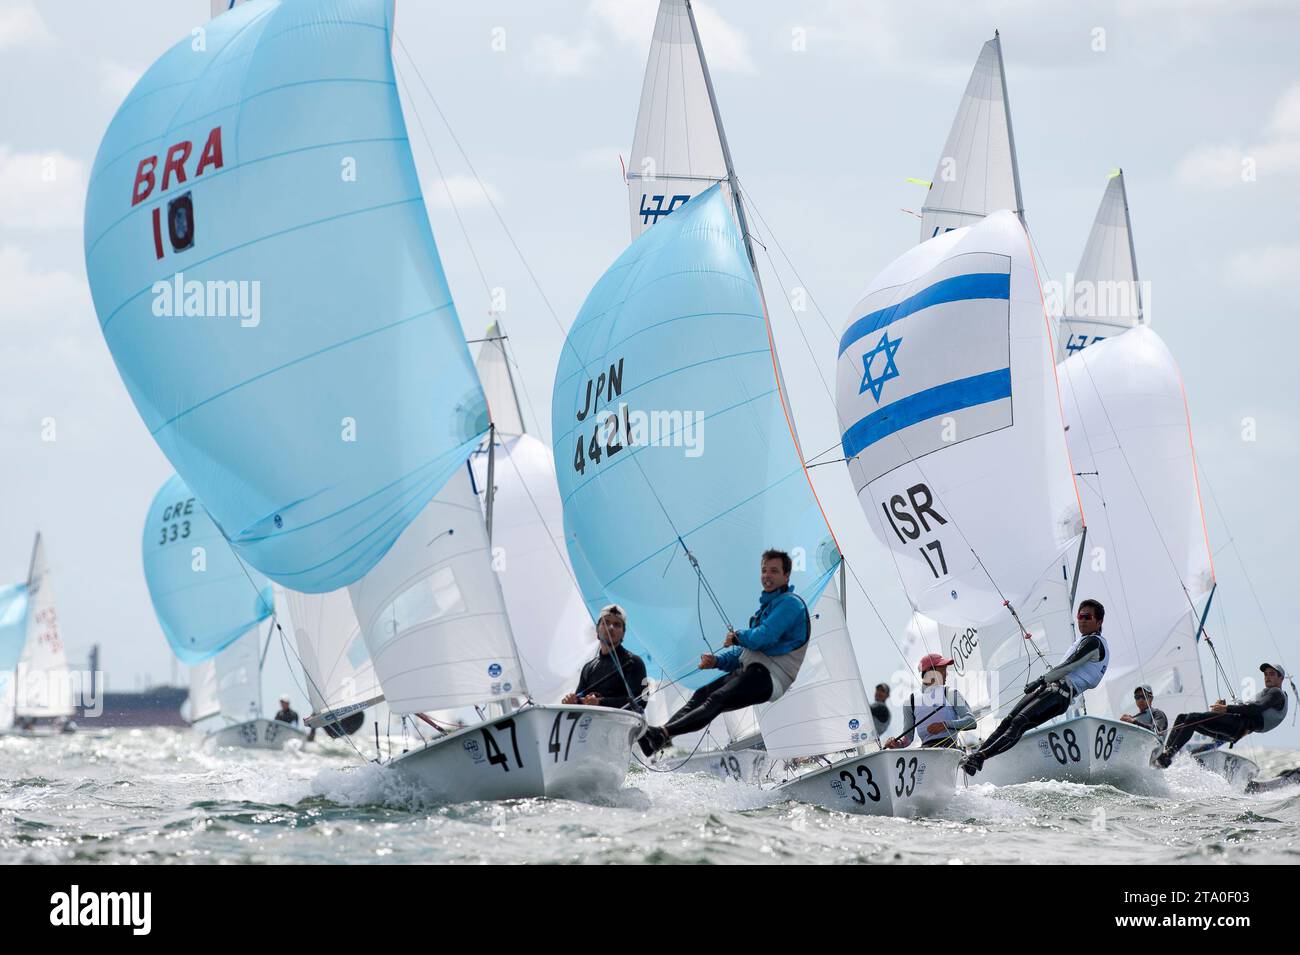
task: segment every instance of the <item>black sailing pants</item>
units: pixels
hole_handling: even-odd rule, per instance
[[[1172,758],[1188,741],[1194,733],[1199,732],[1210,737],[1234,743],[1251,730],[1250,722],[1247,717],[1235,714],[1216,714],[1208,712],[1179,714],[1167,738],[1165,752]]]
[[[669,736],[677,736],[703,729],[721,713],[768,701],[774,691],[770,673],[763,664],[751,663],[717,679],[696,690],[688,702],[672,716],[663,728]]]
[[[1056,682],[1045,686],[1023,697],[983,744],[979,748],[978,753],[985,757],[995,756],[1014,747],[1028,730],[1066,712],[1071,702],[1071,695],[1058,691]]]

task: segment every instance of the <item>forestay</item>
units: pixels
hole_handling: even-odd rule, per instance
[[[1003,210],[972,226],[944,234],[906,252],[878,276],[856,307],[841,340],[836,391],[844,452],[859,500],[875,533],[891,552],[913,607],[945,624],[970,627],[1005,617],[1004,599],[1019,607],[1081,532],[1081,516],[1063,430],[1049,328],[1025,230],[1013,213]]]
[[[486,407],[440,264],[410,150],[390,56],[391,25],[389,0],[260,0],[224,13],[165,53],[140,79],[109,125],[91,173],[84,227],[87,272],[100,326],[124,382],[151,434],[244,559],[286,587],[325,593],[354,581],[371,568],[464,461],[487,427]]]
[[[719,126],[711,98],[703,58],[687,1],[683,0],[661,0],[652,38],[627,173],[633,239],[714,184],[721,183],[729,204],[734,202]]]
[[[997,210],[1011,209],[1023,220],[1024,215],[1000,42],[997,34],[984,44],[963,96],[922,209],[921,242],[955,228],[973,224]]]
[[[1117,169],[1109,180],[1087,241],[1080,264],[1071,283],[1067,285],[1060,325],[1061,357],[1067,357],[1089,345],[1114,336],[1143,322],[1143,307],[1123,171]]]
[[[840,559],[799,457],[777,385],[775,362],[753,272],[724,194],[715,186],[632,243],[593,288],[571,329],[558,366],[552,403],[553,437],[569,554],[589,611],[615,601],[629,611],[629,646],[647,658],[648,671],[676,679],[694,669],[700,653],[719,648],[728,624],[743,628],[756,603],[760,554],[770,546],[789,550],[798,560],[792,582],[807,602],[814,605]],[[694,686],[714,675],[705,670],[685,677]]]
[[[1215,578],[1201,504],[1187,409],[1178,366],[1159,336],[1148,326],[1140,326],[1080,351],[1061,364],[1062,390],[1072,457],[1081,474],[1079,486],[1089,520],[1088,552],[1079,584],[1079,596],[1100,598],[1106,608],[1104,628],[1113,657],[1103,685],[1112,713],[1131,711],[1134,686],[1151,683],[1159,707],[1171,715],[1204,707],[1197,643],[1199,616]]]
[[[305,594],[277,588],[276,595],[287,608],[312,710],[309,720],[312,725],[334,722],[382,701],[383,695],[352,607],[348,591],[343,589],[324,594]]]
[[[468,461],[400,537],[381,563],[348,589],[378,679],[392,711],[399,714],[459,707],[522,696],[525,689],[501,590],[492,566],[484,519],[471,482]]]

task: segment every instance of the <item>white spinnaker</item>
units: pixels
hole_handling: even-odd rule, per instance
[[[1078,268],[1071,283],[1067,284],[1060,324],[1061,358],[1066,357],[1087,346],[1116,335],[1141,323],[1143,319],[1141,292],[1124,177],[1121,169],[1112,175],[1102,198]]]
[[[497,319],[487,329],[476,360],[476,368],[487,402],[497,437],[503,439],[524,434],[526,430],[506,348],[506,334],[501,320]]]
[[[501,588],[493,568],[483,515],[466,464],[406,529],[382,560],[359,581],[347,588],[379,681],[392,711],[399,714],[455,708],[524,695],[523,679]]]
[[[1000,42],[997,34],[984,44],[963,96],[922,209],[921,242],[947,231],[972,224],[1000,209],[1012,209],[1023,221],[1024,215]]]
[[[842,338],[837,374],[837,408],[849,471],[868,522],[892,554],[913,608],[952,626],[978,625],[1006,617],[1005,599],[1017,608],[1076,542],[1082,522],[1062,423],[1049,326],[1024,227],[1014,214],[1003,209],[975,225],[943,234],[906,252],[875,279],[854,312]]]
[[[72,686],[55,607],[51,579],[42,536],[38,533],[34,543],[29,572],[28,591],[27,639],[15,673],[17,698],[16,716],[26,718],[68,717],[74,713]]]
[[[1178,367],[1165,345],[1149,326],[1140,326],[1079,352],[1061,364],[1062,391],[1072,457],[1082,476],[1078,484],[1089,519],[1089,534],[1077,598],[1098,598],[1106,608],[1103,630],[1113,655],[1103,686],[1112,712],[1120,713],[1131,707],[1134,686],[1151,683],[1158,707],[1171,714],[1200,708],[1204,701],[1195,630],[1214,576],[1197,481],[1188,414]]]
[[[500,442],[496,448],[492,535],[493,562],[508,611],[527,687],[534,700],[553,703],[575,688],[581,668],[597,651],[592,623],[571,570],[563,537],[563,514],[550,446],[526,433]],[[487,487],[487,454],[478,452],[472,458],[475,480],[481,494]]]
[[[786,758],[826,754],[852,749],[874,738],[869,704],[836,587],[831,586],[812,609],[812,637],[797,678],[779,701],[758,707],[758,717],[767,750],[772,756]]]
[[[281,600],[288,609],[288,620],[291,625],[304,675],[305,686],[312,709],[312,716],[332,715],[330,722],[382,701],[383,695],[346,588],[322,594],[304,594],[276,586],[277,605]]]
[[[722,143],[690,14],[685,0],[661,0],[652,38],[630,157],[626,172],[633,239],[694,196],[720,181],[735,209]]]

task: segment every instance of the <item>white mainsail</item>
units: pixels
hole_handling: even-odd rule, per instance
[[[1077,595],[1099,599],[1106,607],[1104,629],[1113,656],[1102,687],[1114,715],[1130,707],[1135,686],[1151,683],[1159,707],[1171,714],[1201,709],[1204,703],[1197,639],[1200,614],[1215,578],[1198,488],[1188,414],[1178,367],[1165,345],[1150,327],[1140,326],[1075,354],[1061,365],[1062,393],[1072,457],[1080,473],[1079,488],[1089,520],[1089,538]]]
[[[219,716],[228,723],[237,723],[259,718],[262,714],[261,677],[262,629],[260,625],[251,628],[219,653],[190,669],[190,696],[188,702],[188,717],[191,723],[198,723]]]
[[[1000,41],[997,33],[984,44],[963,96],[922,209],[921,242],[956,228],[973,224],[999,209],[1011,209],[1024,222],[1024,214]]]
[[[491,540],[494,563],[514,631],[525,682],[533,699],[551,703],[576,688],[580,668],[596,651],[593,626],[572,572],[563,538],[563,513],[550,446],[527,433],[506,347],[506,333],[499,317],[489,329],[475,362],[495,427]],[[490,458],[486,446],[471,457],[475,484],[486,507]]]
[[[34,543],[27,587],[28,608],[26,641],[16,672],[16,716],[22,718],[41,718],[69,716],[75,712],[71,682],[54,602],[51,580],[42,537],[38,532]]]
[[[499,581],[494,573],[483,515],[466,464],[405,530],[385,556],[367,575],[347,588],[378,679],[391,710],[398,714],[455,708],[524,695],[523,678]]]
[[[850,476],[872,529],[892,553],[913,608],[951,626],[977,626],[1007,617],[1004,600],[1017,610],[1078,540],[1082,521],[1060,413],[1050,331],[1023,223],[1005,209],[972,226],[946,233],[908,251],[879,274],[858,305],[841,340],[837,380],[837,404]],[[990,507],[992,501],[1014,501],[1014,507]]]
[[[636,238],[655,223],[715,183],[721,182],[734,211],[735,201],[720,125],[688,0],[661,0],[652,38],[629,163],[626,172],[629,194],[632,239]]]
[[[378,703],[383,696],[347,590],[342,589],[322,594],[305,594],[276,587],[277,604],[283,601],[296,643],[312,712],[305,722],[313,726],[331,723]]]
[[[1081,261],[1071,283],[1067,285],[1060,323],[1061,358],[1065,358],[1090,345],[1121,333],[1143,322],[1143,305],[1123,170],[1116,170],[1110,177],[1085,247]]]

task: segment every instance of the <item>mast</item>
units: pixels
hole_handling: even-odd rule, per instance
[[[731,188],[738,222],[750,264],[766,311],[766,302],[741,195],[727,138],[721,117],[710,73],[704,53],[693,10],[691,0],[684,0],[690,23],[695,47],[698,55],[715,123],[718,133],[727,174],[727,180]]]
[[[485,524],[488,543],[490,547],[492,543],[493,510],[495,491],[495,440],[496,432],[494,423],[490,423],[488,446],[488,459],[485,495]]]
[[[1018,158],[1015,144],[1003,57],[1001,48],[999,31],[995,29],[994,42],[997,46],[997,56],[1008,137],[1011,155],[1012,167],[1016,204],[1015,212],[1027,229],[1025,219],[1018,164]]]

